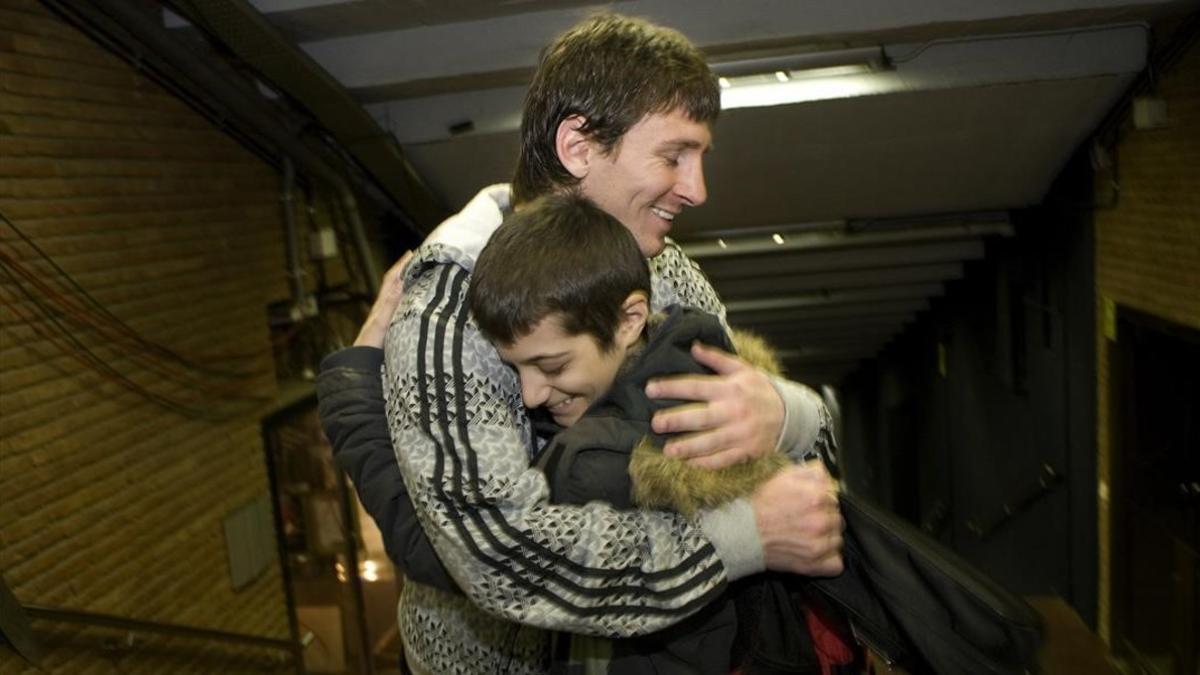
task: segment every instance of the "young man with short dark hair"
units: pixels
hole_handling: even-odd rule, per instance
[[[768,568],[819,574],[840,572],[840,522],[834,485],[820,466],[791,467],[763,485],[754,495],[689,519],[665,512],[619,512],[607,507],[551,506],[543,475],[529,465],[537,449],[516,378],[469,320],[464,296],[478,254],[508,211],[543,194],[577,190],[622,222],[650,262],[654,304],[677,304],[724,316],[722,305],[706,279],[666,236],[682,209],[705,202],[702,159],[711,142],[710,124],[719,110],[719,90],[701,54],[678,33],[638,20],[606,14],[584,21],[555,41],[542,57],[527,100],[515,187],[489,187],[435,231],[416,254],[405,275],[406,292],[389,330],[383,386],[395,459],[374,430],[377,400],[369,364],[347,365],[346,358],[375,358],[355,353],[323,366],[319,387],[323,420],[338,455],[406,576],[399,621],[409,666],[420,672],[544,672],[546,633],[509,622],[606,637],[643,634],[674,624],[720,594],[728,581]],[[650,395],[704,401],[703,406],[659,411],[652,422],[655,431],[693,431],[669,443],[666,452],[727,463],[784,448],[832,444],[827,413],[816,395],[799,385],[772,379],[719,350],[697,349],[693,354],[718,375],[649,384]],[[376,343],[375,323],[366,327],[364,343]],[[468,598],[448,593],[456,585]]]

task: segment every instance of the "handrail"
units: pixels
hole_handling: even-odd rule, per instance
[[[1050,464],[1044,463],[1036,483],[1032,483],[1020,492],[1014,499],[1007,501],[1001,505],[1000,512],[987,519],[969,519],[966,523],[966,528],[980,540],[986,539],[1018,515],[1026,510],[1036,501],[1054,489],[1063,479],[1062,475],[1057,472]]]
[[[288,651],[299,657],[302,646],[290,640],[253,635],[185,625],[143,620],[73,609],[49,607],[37,605],[24,605],[23,609],[30,619],[52,621],[118,628],[134,631],[145,632],[251,645],[266,648]]]

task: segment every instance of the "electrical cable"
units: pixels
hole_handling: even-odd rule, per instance
[[[61,279],[99,313],[108,319],[120,332],[125,334],[139,346],[161,355],[165,359],[176,362],[184,367],[211,375],[233,379],[244,379],[261,375],[261,372],[241,372],[229,371],[199,363],[180,354],[163,345],[147,340],[112,313],[89,293],[64,270],[30,237],[19,226],[0,211],[0,219],[56,271]],[[230,353],[201,355],[208,358],[254,358],[259,354],[247,352],[243,354]]]
[[[130,336],[123,334],[112,335],[113,328],[97,321],[88,313],[86,308],[80,306],[72,298],[63,295],[40,279],[21,263],[0,249],[0,260],[22,277],[40,292],[54,301],[61,313],[82,327],[89,328],[115,343],[130,340]],[[132,352],[137,357],[160,374],[168,377],[177,372],[171,369],[180,367],[174,363],[150,360],[144,355]],[[136,346],[143,346],[143,341],[135,341]]]
[[[23,265],[0,249],[0,263],[4,264],[5,272],[29,300],[37,306],[43,316],[67,332],[69,329],[58,322],[58,316],[62,315],[85,328],[90,328],[117,346],[123,346],[123,341],[114,338],[104,326],[88,319],[89,315],[71,311],[80,307],[48,286]],[[198,376],[180,371],[178,365],[160,360],[135,350],[123,351],[131,360],[153,372],[182,386],[200,390],[208,395],[245,400],[263,401],[265,397],[249,397],[239,395],[233,387],[240,387],[265,373],[246,378],[239,382],[231,382],[216,386],[195,380]],[[39,291],[56,302],[58,311],[45,305],[37,296],[29,292],[14,272]]]
[[[189,417],[214,421],[220,420],[208,411],[154,392],[133,381],[118,371],[77,340],[52,314],[46,313],[39,301],[20,284],[7,265],[0,265],[0,269],[31,302],[43,310],[43,316],[58,328],[60,332],[46,330],[36,316],[27,315],[13,299],[0,294],[0,301],[8,307],[33,330],[64,353],[78,361],[85,367],[95,372],[105,380],[118,385],[171,411]],[[64,341],[71,343],[65,346]]]
[[[0,267],[15,287],[36,310],[31,313],[22,308],[16,296],[0,298],[37,334],[63,352],[103,378],[173,411],[190,417],[212,421],[232,418],[238,411],[223,415],[214,414],[202,401],[192,401],[158,393],[136,382],[117,370],[81,341],[63,320],[91,329],[121,351],[130,361],[179,386],[211,396],[252,403],[256,407],[270,397],[240,394],[242,388],[269,373],[265,370],[238,375],[200,365],[159,344],[149,341],[114,315],[83,288],[7,216],[0,212],[0,217],[36,252],[60,274],[59,283],[74,290],[88,302],[90,309],[55,289],[17,259],[0,248]],[[198,379],[201,373],[215,373],[233,381],[213,385]],[[44,322],[52,323],[58,332],[45,328]]]

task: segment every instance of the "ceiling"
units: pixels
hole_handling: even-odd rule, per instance
[[[982,257],[987,238],[1012,236],[1007,211],[1038,203],[1073,151],[1088,138],[1146,65],[1150,23],[1185,9],[1187,2],[1151,0],[935,0],[904,4],[885,0],[631,0],[607,3],[556,0],[250,0],[269,22],[334,77],[398,142],[420,176],[446,208],[457,209],[483,185],[508,180],[515,163],[521,100],[540,49],[560,32],[599,7],[641,16],[682,30],[718,65],[766,56],[831,52],[860,47],[882,48],[892,66],[874,73],[793,83],[806,100],[790,104],[725,110],[714,128],[715,149],[706,161],[709,201],[678,218],[674,235],[705,269],[728,304],[732,324],[761,332],[782,351],[791,376],[814,383],[835,382],[858,362],[873,355],[964,271],[964,263]],[[168,27],[182,21],[167,13]]]

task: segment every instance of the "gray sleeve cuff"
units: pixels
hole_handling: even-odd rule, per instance
[[[701,528],[716,550],[724,565],[728,579],[731,581],[763,571],[765,567],[763,550],[752,506],[747,498],[740,498],[719,508],[701,512],[700,517]]]
[[[784,403],[785,416],[777,448],[785,452],[796,461],[803,461],[811,458],[813,445],[817,438],[821,424],[820,408],[825,405],[818,395],[807,386],[772,376],[771,381]]]

